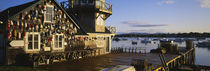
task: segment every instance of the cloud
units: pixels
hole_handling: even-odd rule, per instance
[[[148,22],[144,22],[134,21],[125,21],[121,23],[126,24],[127,24],[131,26],[132,27],[155,27],[168,26],[168,24],[149,24]]]
[[[167,4],[165,5],[177,3],[173,0],[164,0],[159,2],[156,4],[160,6],[161,5]]]
[[[166,30],[162,29],[145,29],[137,30],[139,29],[135,30],[128,30],[128,32],[132,32],[145,33],[151,33],[164,32]]]
[[[201,4],[201,8],[210,8],[210,0],[200,0]]]

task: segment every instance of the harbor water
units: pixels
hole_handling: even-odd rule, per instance
[[[116,41],[112,41],[112,48],[116,47],[131,48],[137,48],[135,47],[142,48],[146,48],[148,53],[149,53],[151,49],[156,49],[158,47],[159,43],[159,41],[154,41],[151,43],[142,43],[141,40],[146,38],[136,39],[138,38],[119,38],[124,40]],[[205,65],[210,66],[210,48],[200,47],[196,47],[195,53],[196,51],[196,57],[195,64],[198,65]],[[178,44],[179,47],[183,47],[187,46],[185,44],[185,42],[174,42],[174,44]],[[132,44],[132,42],[137,42],[137,44]],[[199,43],[197,42],[199,41],[194,41],[195,44]],[[174,38],[169,38],[172,39]],[[152,37],[151,39],[153,39]],[[168,37],[167,39],[169,39]]]

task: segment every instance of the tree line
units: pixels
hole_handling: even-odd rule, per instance
[[[192,32],[188,33],[168,33],[154,34],[139,34],[141,33],[137,34],[133,34],[135,33],[132,34],[133,33],[128,34],[119,34],[115,36],[118,37],[210,37],[210,33],[201,33],[195,32]]]

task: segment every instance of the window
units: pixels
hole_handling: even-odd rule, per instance
[[[53,20],[54,14],[54,6],[52,5],[47,5],[46,7],[45,18],[45,22],[50,23],[52,23],[54,19]]]
[[[26,33],[27,38],[26,36],[26,42],[28,42],[28,44],[27,44],[25,49],[27,50],[25,51],[34,51],[38,50],[39,52],[40,48],[40,34],[37,32],[33,32],[29,33]]]
[[[32,48],[33,46],[33,39],[32,41],[33,36],[31,35],[28,36],[28,41],[29,45],[28,43],[28,49],[34,49]]]
[[[85,4],[89,3],[88,2],[88,0],[82,0],[81,2]]]
[[[54,40],[54,48],[57,49],[63,49],[63,42],[64,42],[63,38],[63,34],[56,34],[56,36],[55,34],[53,38]]]

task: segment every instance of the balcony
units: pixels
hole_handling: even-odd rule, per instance
[[[106,12],[107,13],[112,14],[112,5],[108,3],[104,2],[100,0],[96,0],[95,4],[95,8],[102,12]]]
[[[61,6],[65,9],[69,9],[70,8],[75,9],[79,10],[77,9],[82,10],[86,10],[86,9],[90,10],[94,10],[105,13],[110,14],[112,14],[112,5],[103,1],[99,0],[71,0],[67,1],[61,2]]]

